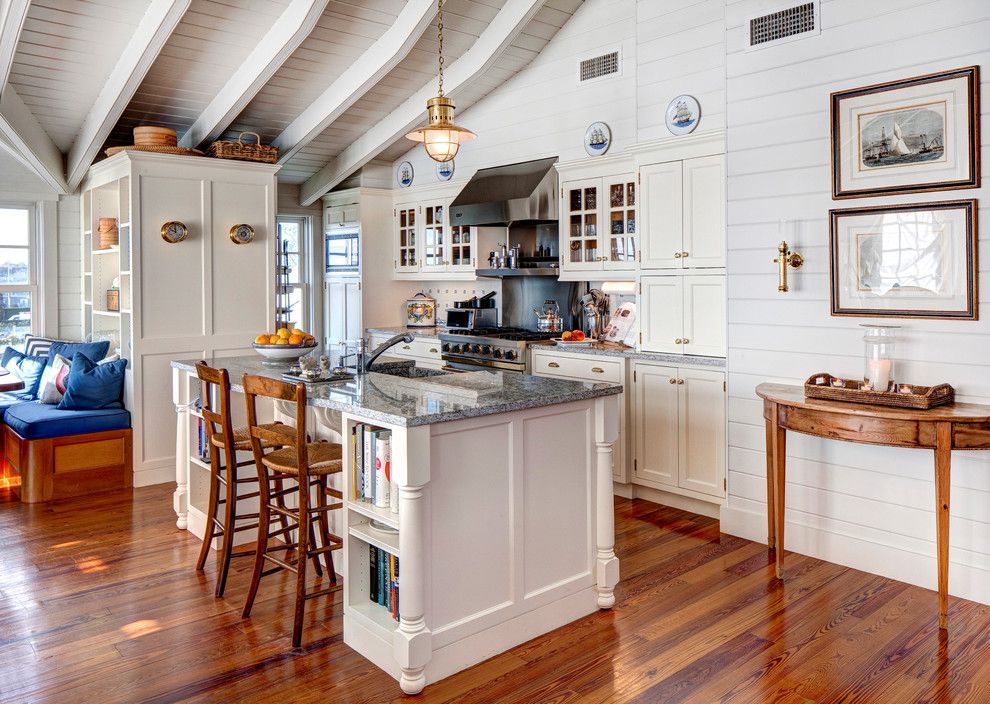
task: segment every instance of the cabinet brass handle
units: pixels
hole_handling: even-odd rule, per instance
[[[409,345],[403,345],[403,347],[402,348],[407,350],[411,349],[411,346]]]
[[[668,381],[669,384],[675,384],[677,383],[677,379],[673,378],[669,378]]]
[[[687,338],[684,338],[682,341],[683,344],[687,344],[691,341]]]
[[[681,252],[682,259],[683,258],[687,258],[689,255],[689,253],[685,251],[683,252]]]
[[[600,367],[594,367],[590,370],[594,373],[600,374],[604,373],[604,369]]]
[[[549,368],[559,368],[560,365],[558,363],[554,362],[549,362],[548,365]]]
[[[677,379],[676,382],[678,385],[682,385],[684,384],[684,380],[682,379]]]
[[[432,353],[436,353],[439,351],[435,348],[431,348],[430,351]]]
[[[674,254],[674,258],[680,258],[682,257],[682,253],[680,252],[675,252]]]
[[[674,344],[683,344],[684,340],[680,338],[676,338],[678,339],[675,339]]]

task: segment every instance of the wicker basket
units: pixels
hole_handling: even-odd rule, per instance
[[[928,409],[954,402],[954,388],[948,384],[941,384],[934,386],[926,386],[903,384],[897,384],[894,391],[880,392],[863,388],[863,380],[842,379],[824,372],[812,376],[804,383],[805,397],[838,401],[917,409]]]
[[[278,158],[278,148],[271,146],[265,146],[260,143],[260,137],[257,133],[249,132],[241,132],[237,141],[214,141],[209,148],[210,155],[216,158],[242,160],[269,163],[275,163]],[[255,143],[244,143],[243,139],[246,134],[255,137]]]
[[[119,244],[117,218],[100,218],[98,230],[100,241],[100,249],[108,249]]]

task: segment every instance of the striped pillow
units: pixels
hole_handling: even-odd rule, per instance
[[[62,342],[64,341],[30,335],[26,335],[24,343],[24,353],[29,356],[35,356],[48,357],[49,350],[53,342]]]

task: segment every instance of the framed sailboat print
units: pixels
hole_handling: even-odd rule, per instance
[[[841,199],[980,187],[979,86],[979,66],[965,68],[832,93],[831,98],[831,133],[833,198]]]

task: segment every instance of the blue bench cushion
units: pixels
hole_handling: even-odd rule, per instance
[[[7,408],[4,414],[4,422],[23,439],[37,439],[58,437],[130,428],[130,414],[127,410],[119,408],[86,410],[61,410],[53,405],[34,402],[22,402]]]
[[[0,393],[0,421],[2,421],[7,409],[18,404],[22,404],[26,402],[33,401],[31,397],[23,392],[13,392],[11,393]]]

